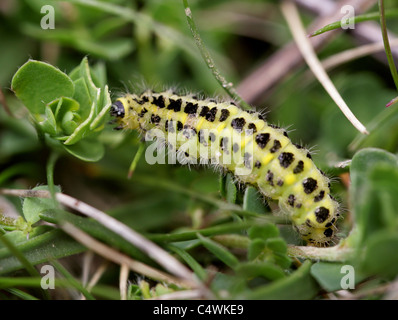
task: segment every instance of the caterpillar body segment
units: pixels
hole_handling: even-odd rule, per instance
[[[250,112],[242,110],[230,102],[218,102],[212,99],[202,100],[190,95],[181,96],[169,91],[160,93],[146,92],[140,95],[128,94],[116,100],[111,109],[111,113],[117,120],[120,127],[137,130],[144,134],[158,130],[163,136],[157,139],[177,155],[181,163],[210,163],[215,164],[235,174],[240,182],[254,185],[265,196],[278,201],[282,211],[288,215],[299,234],[309,245],[326,246],[334,237],[337,230],[335,226],[338,215],[338,205],[331,195],[329,179],[315,166],[308,151],[304,148],[291,142],[285,130],[266,122],[259,112]]]

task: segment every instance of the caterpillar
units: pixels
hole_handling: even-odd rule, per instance
[[[303,240],[313,246],[327,246],[335,236],[337,229],[335,224],[339,215],[337,202],[330,193],[330,181],[326,175],[316,167],[308,150],[297,144],[292,143],[284,129],[266,122],[259,112],[241,110],[234,102],[219,102],[213,99],[202,100],[192,95],[181,96],[171,91],[158,92],[147,91],[139,95],[127,94],[117,99],[109,110],[120,128],[138,130],[147,137],[156,137],[157,142],[167,146],[170,154],[174,154],[181,163],[211,163],[235,174],[240,182],[255,186],[264,196],[278,201],[281,211],[287,214]]]

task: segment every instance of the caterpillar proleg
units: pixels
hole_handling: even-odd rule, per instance
[[[117,120],[119,127],[138,130],[143,134],[156,136],[157,141],[167,146],[170,152],[176,155],[177,160],[182,163],[212,163],[236,175],[239,181],[255,186],[264,196],[278,201],[282,211],[288,215],[299,234],[309,245],[326,246],[333,238],[337,230],[335,225],[338,215],[338,202],[330,195],[330,182],[323,172],[316,167],[308,150],[291,142],[286,131],[265,121],[259,112],[243,111],[232,102],[218,102],[212,99],[202,100],[190,95],[181,96],[169,91],[158,93],[147,91],[140,95],[127,94],[117,99],[111,109],[111,113]]]

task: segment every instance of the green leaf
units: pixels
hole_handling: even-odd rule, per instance
[[[398,161],[396,156],[383,150],[371,148],[359,151],[353,158],[350,169],[352,180],[351,202],[355,212],[356,232],[350,237],[356,248],[356,255],[354,260],[357,262],[363,271],[369,274],[377,274],[386,277],[395,277],[398,273],[396,270],[397,259],[396,250],[398,243],[398,213],[396,209],[398,206],[398,199],[396,196],[398,193]]]
[[[46,116],[50,111],[53,118],[54,116],[54,120],[49,115],[45,121],[38,124],[42,127],[44,132],[49,133],[53,137],[62,137],[70,135],[73,132],[77,125],[76,121],[80,120],[79,117],[76,117],[76,112],[79,108],[79,104],[75,99],[64,97],[62,97],[49,103],[46,107]],[[54,133],[51,131],[47,131],[45,126],[50,119],[55,122],[55,128],[56,132]]]
[[[54,101],[54,104],[52,103],[49,104],[49,107],[53,109],[55,106],[55,111],[54,113],[55,117],[58,122],[62,122],[62,120],[66,113],[71,112],[76,112],[80,109],[80,105],[79,102],[74,99],[66,97],[62,97]]]
[[[398,119],[398,105],[396,104],[382,110],[379,114],[377,114],[367,126],[368,131],[370,132],[369,135],[358,134],[348,147],[352,151],[369,147],[375,147],[387,150],[387,151],[394,152],[398,149],[398,131],[395,130]]]
[[[398,232],[398,213],[396,209],[398,206],[398,200],[396,196],[398,193],[398,166],[392,166],[388,164],[379,164],[369,172],[369,181],[372,187],[371,193],[369,199],[373,197],[379,204],[378,210],[379,214],[375,215],[379,224],[386,230]]]
[[[89,93],[89,96],[94,97],[97,95],[97,88],[92,79],[92,78],[88,61],[87,57],[84,57],[81,62],[79,66],[80,67],[75,68],[70,74],[71,79],[75,81],[76,81],[81,78],[83,79]]]
[[[288,254],[283,254],[276,252],[274,252],[274,259],[276,264],[277,264],[284,269],[286,269],[290,267],[292,263],[292,260],[286,255]]]
[[[55,205],[53,199],[47,198],[35,198],[25,198],[23,204],[22,208],[25,219],[32,224],[40,220],[39,214],[46,210],[50,209],[55,208]],[[31,189],[33,190],[49,190],[47,186],[41,186]],[[55,185],[56,192],[60,192],[60,188]]]
[[[342,278],[347,274],[343,268],[347,264],[339,263],[323,262],[319,262],[312,265],[311,270],[311,274],[326,291],[330,292],[343,289],[341,285]],[[365,278],[364,275],[358,272],[357,268],[353,267],[353,276],[354,284],[361,282]]]
[[[38,61],[30,60],[18,70],[13,79],[13,87],[18,98],[24,102],[36,121],[35,126],[40,136],[44,136],[47,144],[54,148],[68,152],[82,160],[89,161],[98,161],[104,154],[104,146],[95,140],[96,134],[103,130],[111,105],[111,100],[107,85],[101,88],[97,87],[95,83],[100,84],[105,83],[106,76],[104,67],[98,67],[96,73],[91,74],[88,59],[84,58],[78,67],[71,72],[69,77],[51,65]],[[90,141],[81,142],[89,137]]]
[[[92,121],[95,115],[95,107],[98,101],[100,94],[100,89],[97,90],[97,95],[95,96],[94,101],[91,106],[90,112],[89,114],[84,120],[69,137],[64,143],[66,145],[72,145],[76,143],[80,140],[89,132],[90,124]]]
[[[270,238],[266,240],[266,247],[276,253],[285,254],[287,253],[287,245],[284,239],[277,237],[279,238]]]
[[[398,256],[397,252],[398,244],[398,234],[381,230],[375,234],[367,241],[364,253],[364,257],[361,266],[363,271],[370,274],[374,274],[391,279],[396,277],[398,274]]]
[[[207,273],[197,261],[186,251],[176,246],[170,245],[169,244],[168,248],[173,251],[181,257],[189,266],[194,272],[197,277],[202,281],[204,281],[208,278]]]
[[[22,244],[17,246],[18,249],[23,252],[26,259],[33,265],[68,256],[85,251],[86,248],[66,235],[60,230],[53,230],[32,238],[31,238]],[[3,252],[3,248],[0,252],[0,274],[6,274],[13,271],[21,269],[24,267],[19,260],[8,252]]]
[[[259,300],[304,300],[313,298],[318,293],[319,287],[316,282],[312,277],[310,273],[311,267],[311,262],[307,259],[299,269],[289,276],[275,281],[270,284],[259,287],[243,293],[237,296],[236,299]]]
[[[229,299],[234,298],[234,296],[240,293],[247,288],[246,281],[243,277],[237,277],[235,273],[233,275],[225,273],[217,272],[212,282],[211,283],[211,287],[212,291],[219,295],[223,299]]]
[[[222,196],[230,203],[236,203],[237,198],[237,194],[238,192],[236,186],[234,182],[234,177],[231,173],[227,173],[225,177],[224,177],[220,180],[221,186],[220,188]]]
[[[243,201],[243,209],[247,211],[263,214],[266,213],[263,198],[259,192],[254,187],[250,186],[248,186],[245,190]]]
[[[111,107],[112,103],[109,93],[108,88],[108,86],[104,86],[106,87],[101,91],[100,95],[100,99],[102,108],[101,108],[99,114],[97,111],[96,116],[90,125],[90,129],[92,130],[96,130],[101,125],[103,125],[104,121],[109,115],[109,111]]]
[[[398,205],[395,195],[397,191],[396,182],[398,178],[398,161],[396,156],[383,150],[372,148],[368,148],[360,151],[354,155],[350,168],[351,182],[351,201],[355,214],[356,227],[358,231],[355,240],[359,245],[367,240],[371,235],[375,231],[385,228],[389,228],[395,224],[396,227],[397,215],[393,213],[386,207],[390,202],[393,207]],[[381,209],[387,208],[385,211]]]
[[[282,269],[274,264],[267,262],[247,262],[245,263],[241,263],[235,270],[238,274],[244,276],[248,278],[261,277],[265,278],[269,280],[275,280],[280,279],[286,277]]]
[[[72,97],[74,93],[74,85],[71,79],[67,75],[51,65],[40,61],[29,60],[16,72],[12,80],[12,89],[18,98],[20,99],[33,115],[41,115],[45,113],[45,108],[46,104],[60,97]]]
[[[219,244],[208,238],[204,237],[198,233],[197,236],[200,240],[203,246],[211,252],[219,259],[231,268],[234,268],[239,264],[239,260],[229,251],[226,248]]]
[[[84,139],[72,145],[65,145],[64,147],[69,153],[78,158],[84,161],[95,162],[101,159],[105,153],[105,149],[102,143],[97,140],[91,139]]]
[[[253,260],[257,258],[263,251],[265,249],[266,243],[264,239],[256,238],[250,242],[248,250],[248,258],[249,260]]]
[[[361,150],[355,154],[352,160],[350,167],[350,174],[352,186],[352,190],[355,194],[360,190],[360,186],[367,182],[367,175],[371,169],[377,164],[383,163],[388,164],[395,166],[398,165],[398,160],[396,156],[388,152],[381,149],[373,148],[367,148]]]
[[[72,134],[77,127],[79,125],[74,121],[73,121],[75,116],[73,112],[69,111],[67,112],[66,112],[62,120],[61,126],[65,134],[68,135]]]
[[[49,134],[54,136],[57,135],[57,127],[55,117],[51,108],[50,107],[46,107],[45,110],[45,119],[38,124],[42,127],[43,131],[49,133]]]
[[[78,79],[74,81],[75,86],[75,90],[74,99],[76,99],[82,107],[79,111],[79,115],[80,115],[82,119],[86,119],[89,116],[90,112],[90,106],[91,106],[93,102],[93,98],[90,94],[86,83],[83,77]]]
[[[279,230],[275,225],[271,224],[266,224],[258,226],[254,226],[249,229],[249,237],[252,239],[258,238],[266,240],[266,239],[271,238],[278,237],[279,235]]]
[[[100,61],[94,66],[91,69],[92,78],[94,82],[97,87],[103,88],[105,87],[107,82],[106,69],[106,65],[105,63]]]

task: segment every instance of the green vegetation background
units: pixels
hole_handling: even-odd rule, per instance
[[[55,1],[55,30],[42,30],[40,24],[43,14],[39,11],[48,1],[36,0],[2,1],[0,9],[0,84],[14,118],[9,116],[4,108],[0,108],[0,187],[5,188],[25,189],[47,184],[46,167],[51,152],[49,147],[41,143],[25,109],[10,90],[12,75],[30,58],[50,63],[66,73],[70,73],[87,56],[91,65],[99,65],[106,70],[106,79],[113,99],[126,92],[139,92],[147,88],[163,89],[171,87],[209,96],[225,96],[197,50],[186,21],[182,2],[178,0],[128,1],[124,0],[98,1]],[[241,217],[227,214],[215,205],[199,199],[208,196],[214,199],[223,198],[240,205],[245,204],[242,189],[237,193],[228,191],[229,184],[215,171],[208,168],[189,168],[176,165],[148,165],[142,156],[131,180],[127,180],[127,171],[140,143],[140,137],[134,132],[114,131],[112,124],[107,126],[98,138],[106,147],[105,155],[100,161],[92,163],[79,160],[66,153],[61,156],[55,166],[54,181],[63,191],[104,211],[142,233],[167,233],[202,228],[233,221],[240,221]],[[314,160],[322,170],[335,177],[347,177],[348,169],[335,169],[338,162],[352,158],[356,151],[365,147],[378,148],[396,154],[398,138],[396,106],[386,109],[385,105],[396,96],[388,67],[372,57],[365,57],[336,68],[329,73],[338,90],[357,117],[372,130],[371,135],[352,146],[359,135],[304,66],[292,72],[262,99],[252,102],[254,107],[267,113],[267,121],[289,128],[291,140],[315,149]],[[192,1],[191,8],[203,40],[225,78],[237,84],[292,38],[275,1],[214,1]],[[385,240],[391,244],[397,241],[397,216],[394,196],[397,171],[396,163],[384,165],[390,154],[382,153],[378,171],[349,194],[347,185],[337,178],[332,189],[347,210],[341,226],[342,236],[346,236],[353,225],[352,209],[369,211],[369,215],[389,212],[388,218],[379,223],[380,231],[391,230],[392,239]],[[251,282],[244,276],[235,282],[233,277],[224,279],[221,272],[213,287],[215,291],[228,288],[228,297],[269,298],[268,289],[252,292],[253,288],[262,288],[278,279],[268,275]],[[230,275],[229,264],[205,245],[196,239],[193,243],[182,243],[181,248],[190,252],[203,267],[212,265]],[[322,58],[355,46],[355,40],[347,33],[341,32],[318,54]],[[298,278],[312,288],[307,298],[320,297],[319,292],[335,290],[337,280],[325,285],[319,272],[313,271],[322,280],[317,282],[311,276]],[[375,285],[388,281],[397,274],[388,268],[396,261],[388,260],[378,269],[371,263],[377,258],[368,256],[366,276],[374,272],[382,275]],[[282,228],[282,237],[290,244],[301,244],[289,226]],[[117,267],[108,270],[104,284],[117,288]],[[286,278],[299,267],[273,260],[278,267]],[[371,197],[384,187],[382,195],[358,208],[358,198]],[[276,292],[273,298],[303,298],[300,294],[289,296],[287,288],[279,297]],[[18,212],[22,212],[21,199],[8,197]],[[398,32],[396,22],[390,20],[387,27]],[[76,257],[69,266],[76,269],[80,260]],[[117,298],[117,290],[113,290],[109,298]],[[303,13],[304,20],[309,23],[311,16]],[[3,297],[10,298],[10,292],[0,292]],[[135,298],[143,296],[138,287]],[[247,275],[247,271],[239,270],[234,272]],[[362,235],[372,233],[366,227]],[[359,194],[357,199],[349,199],[355,193]],[[361,226],[370,225],[369,218]],[[182,190],[191,190],[191,195]]]

